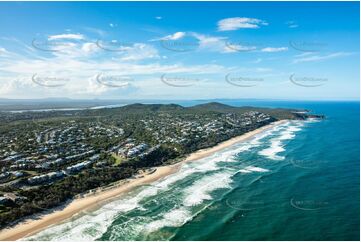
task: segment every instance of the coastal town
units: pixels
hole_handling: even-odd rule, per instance
[[[180,106],[164,105],[131,105],[121,108],[96,111],[68,112],[60,112],[56,118],[52,118],[53,114],[39,118],[27,118],[32,116],[37,117],[37,113],[22,114],[14,118],[19,120],[2,123],[0,128],[0,222],[3,227],[26,216],[49,209],[90,190],[98,188],[123,179],[133,177],[147,169],[161,165],[173,163],[190,153],[203,148],[214,146],[218,143],[278,120],[284,116],[298,118],[297,114],[287,110],[268,110],[270,113],[246,109],[238,109],[216,104],[211,104],[193,108],[184,108]],[[2,113],[4,117],[9,113]]]

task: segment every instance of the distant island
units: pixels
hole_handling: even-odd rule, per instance
[[[22,112],[18,113],[0,112],[0,228],[11,226],[28,216],[48,211],[88,192],[124,179],[140,177],[145,173],[153,173],[155,167],[177,163],[192,153],[201,149],[212,147],[220,143],[281,120],[290,119],[325,118],[321,115],[308,114],[307,110],[284,109],[278,108],[235,107],[215,102],[188,107],[172,104],[132,104],[114,108],[38,112]]]

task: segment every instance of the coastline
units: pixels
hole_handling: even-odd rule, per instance
[[[64,209],[43,215],[37,220],[30,218],[18,224],[11,228],[7,228],[0,231],[0,240],[17,240],[34,234],[52,225],[60,223],[84,210],[97,207],[99,201],[104,202],[108,201],[127,192],[128,192],[137,187],[148,184],[174,173],[178,171],[182,164],[210,156],[215,152],[222,150],[237,143],[242,142],[264,131],[287,121],[288,120],[280,120],[233,138],[220,143],[215,146],[208,148],[199,150],[189,155],[183,160],[175,164],[157,167],[155,171],[144,175],[145,176],[132,179],[127,179],[127,181],[105,190],[90,195],[82,198],[77,198],[71,201]]]

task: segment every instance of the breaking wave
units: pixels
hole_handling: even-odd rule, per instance
[[[304,125],[303,122],[299,121],[291,121],[293,122],[289,122],[284,126],[279,127],[278,131],[280,131],[279,135],[278,135],[270,140],[270,146],[258,152],[258,154],[272,160],[283,160],[286,158],[283,156],[278,154],[285,151],[284,146],[284,141],[289,140],[291,140],[295,138],[295,133],[301,130],[302,126]]]

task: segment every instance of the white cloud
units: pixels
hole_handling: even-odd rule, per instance
[[[87,58],[91,55],[100,51],[99,47],[96,44],[94,40],[91,40],[82,34],[78,33],[79,34],[68,34],[52,35],[48,36],[47,41],[43,41],[41,38],[37,39],[33,42],[33,46],[38,50],[44,50],[48,52],[48,54],[58,57],[69,59],[76,58],[81,58],[85,57]],[[39,55],[41,53],[38,51]]]
[[[16,79],[11,79],[13,80],[8,80],[6,81],[2,80],[2,82],[0,86],[0,94],[4,96],[7,95],[12,94],[10,95],[18,94],[17,92],[20,90],[25,91],[26,89],[29,90],[29,88],[28,83],[21,81],[20,81]]]
[[[264,47],[266,48],[262,48],[261,51],[264,52],[276,52],[287,51],[288,49],[288,47]]]
[[[163,18],[160,16],[156,16],[155,19],[160,20]]]
[[[225,37],[221,37],[209,36],[193,32],[190,35],[197,39],[199,42],[199,49],[201,50],[205,50],[221,52],[234,52],[229,47],[228,49],[225,43],[226,38]]]
[[[85,30],[89,32],[97,34],[99,36],[105,36],[107,32],[103,30],[97,28],[89,27],[84,27],[84,31]]]
[[[176,32],[176,33],[169,35],[166,36],[159,39],[160,40],[177,40],[182,38],[187,34],[184,32]]]
[[[288,21],[287,23],[286,21],[286,26],[287,24],[289,28],[296,28],[300,26],[294,21]]]
[[[126,51],[121,59],[121,60],[126,61],[136,61],[145,59],[156,58],[160,58],[158,52],[158,50],[153,47],[153,46],[145,44],[140,43],[136,43]]]
[[[311,62],[317,61],[321,61],[335,58],[339,57],[343,57],[352,55],[352,53],[344,52],[335,52],[337,53],[333,53],[326,55],[320,56],[322,55],[314,55],[310,56],[309,54],[305,57],[298,58],[294,59],[293,63]]]
[[[235,43],[227,42],[226,43],[226,51],[224,52],[244,52],[253,51],[257,50],[257,47],[255,46],[247,46]]]
[[[85,43],[83,44],[81,49],[85,52],[87,53],[91,53],[94,52],[99,51],[99,50],[98,46],[94,43],[92,42],[87,42],[89,43]]]
[[[244,51],[251,51],[256,49],[256,47],[252,46],[243,46],[238,44],[228,43],[227,41],[227,37],[211,36],[193,32],[189,34],[199,41],[199,50],[204,50],[217,52],[222,53],[232,53]]]
[[[10,59],[6,58],[0,58],[0,72],[4,74],[0,86],[0,92],[2,97],[16,98],[17,97],[31,98],[64,96],[69,97],[85,98],[104,97],[116,97],[120,94],[129,95],[141,88],[143,91],[143,84],[133,83],[128,87],[120,89],[104,86],[90,79],[99,73],[114,73],[118,75],[143,76],[151,80],[160,82],[144,83],[149,86],[149,93],[156,93],[158,89],[162,84],[159,78],[163,73],[176,74],[180,73],[189,74],[203,74],[222,73],[227,72],[228,69],[220,65],[213,64],[199,65],[171,64],[167,63],[163,64],[155,62],[144,64],[136,62],[148,58],[159,58],[157,50],[151,45],[140,43],[135,44],[123,52],[119,53],[115,52],[111,53],[113,58],[106,57],[109,53],[100,49],[96,50],[93,42],[79,43],[66,52],[61,54],[57,52],[53,53],[42,53],[38,51],[39,56],[17,55]],[[63,78],[70,79],[64,85],[53,87],[45,87],[31,81],[31,77],[36,73],[41,77],[53,77],[63,79]],[[98,55],[92,55],[95,51]]]
[[[48,38],[48,40],[67,39],[78,40],[83,40],[84,38],[85,37],[81,34],[60,34],[58,35],[50,35]]]
[[[5,53],[7,53],[6,49],[2,47],[0,47],[0,54]]]
[[[197,42],[198,48],[198,50],[210,51],[214,52],[225,53],[233,53],[239,51],[247,51],[254,50],[257,48],[253,46],[243,46],[236,44],[231,44],[227,43],[227,37],[216,36],[212,36],[199,33],[195,32],[176,32],[176,33],[164,37],[157,40],[178,40],[186,37],[189,38],[193,38],[193,40],[187,40],[190,42]]]
[[[262,20],[254,18],[239,17],[235,17],[233,18],[228,18],[218,21],[218,30],[221,31],[228,31],[235,30],[243,28],[258,28],[262,25],[268,25],[268,23]]]
[[[84,58],[88,58],[92,55],[100,51],[100,50],[96,44],[92,42],[86,42],[80,43],[68,42],[64,41],[64,42],[59,43],[58,51],[51,52],[51,54],[60,58],[69,59]]]
[[[8,57],[12,54],[4,48],[2,47],[0,47],[0,57]]]

